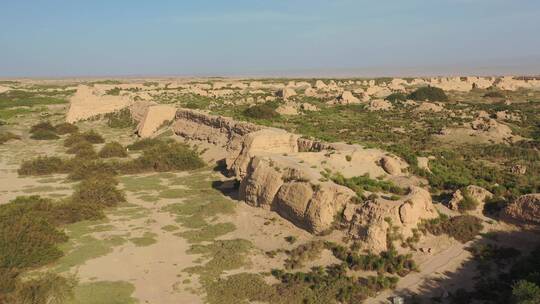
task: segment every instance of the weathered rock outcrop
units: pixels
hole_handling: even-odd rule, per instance
[[[70,99],[70,106],[66,118],[67,122],[71,123],[97,116],[117,111],[127,107],[134,102],[129,97],[123,96],[115,96],[106,94],[107,89],[111,89],[115,87],[108,86],[92,87],[84,85],[79,85],[76,92]]]
[[[470,185],[465,188],[467,195],[477,203],[476,207],[472,210],[467,211],[476,214],[482,214],[486,200],[493,197],[492,193],[481,187],[473,185]],[[451,199],[448,204],[449,208],[455,211],[459,211],[459,205],[465,198],[461,190],[457,190],[453,195]]]
[[[146,112],[142,120],[140,121],[137,132],[140,137],[144,138],[152,136],[164,123],[171,122],[174,120],[176,113],[176,107],[168,105],[154,105],[146,107]]]
[[[340,143],[327,143],[306,138],[278,129],[264,127],[194,111],[181,109],[177,111],[176,118],[173,128],[175,133],[188,139],[209,142],[221,147],[227,152],[226,161],[228,171],[240,181],[239,198],[252,206],[274,211],[297,226],[313,233],[321,233],[332,228],[335,220],[344,210],[351,214],[347,220],[352,236],[364,241],[366,248],[375,251],[386,250],[386,223],[384,219],[388,217],[402,230],[403,235],[410,235],[411,231],[421,219],[437,216],[433,210],[429,193],[422,189],[413,187],[408,195],[397,201],[378,199],[362,205],[353,204],[356,193],[347,187],[339,185],[329,180],[321,174],[322,169],[339,172],[348,177],[367,174],[374,177],[385,176],[389,178],[404,177],[403,169],[407,164],[395,156],[386,155],[384,151]],[[380,163],[381,158],[385,158],[384,165]]]
[[[400,232],[404,238],[412,236],[412,230],[417,227],[421,220],[436,218],[438,215],[432,203],[431,196],[427,190],[416,187],[411,187],[409,194],[397,201],[393,201],[380,198],[368,201],[360,205],[348,204],[344,212],[344,221],[349,224],[349,234],[355,238],[363,241],[364,249],[377,253],[388,249],[387,244],[388,233],[391,226],[398,227]]]
[[[523,224],[533,224],[540,225],[540,193],[533,194],[529,194],[518,197],[515,201],[506,206],[502,213],[503,217],[511,221]]]
[[[283,217],[300,227],[314,233],[320,233],[331,228],[334,218],[351,198],[355,196],[354,192],[348,188],[331,182],[320,182],[321,175],[317,171],[279,155],[272,156],[257,156],[252,159],[245,176],[241,181],[239,197],[251,205],[275,211]]]

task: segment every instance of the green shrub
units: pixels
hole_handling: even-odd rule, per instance
[[[67,279],[56,274],[47,273],[37,276],[39,277],[23,281],[17,284],[14,295],[14,303],[27,304],[41,304],[64,303],[73,299],[74,295],[73,291],[77,282],[73,279]]]
[[[99,153],[99,157],[103,158],[120,157],[126,157],[128,156],[126,150],[120,143],[116,142],[111,142],[104,145],[104,146]]]
[[[514,299],[513,303],[522,304],[535,304],[540,303],[540,287],[534,283],[524,280],[520,280],[512,286],[512,294]]]
[[[141,156],[134,160],[122,165],[121,171],[125,173],[135,173],[153,171],[161,172],[172,171],[180,171],[197,169],[203,167],[204,163],[197,152],[193,150],[188,146],[184,144],[176,142],[160,142],[155,145],[144,150]]]
[[[479,204],[479,202],[470,195],[467,189],[468,188],[462,188],[461,191],[463,198],[458,204],[458,210],[461,212],[471,211],[476,209]]]
[[[104,138],[98,133],[97,132],[93,130],[90,130],[83,133],[82,134],[83,138],[89,142],[93,144],[100,144],[105,142]]]
[[[0,205],[0,268],[15,268],[22,269],[30,267],[35,267],[44,265],[62,256],[62,252],[57,248],[57,244],[67,241],[66,235],[62,232],[57,230],[53,221],[54,208],[50,201],[35,197],[21,197],[8,204]]]
[[[364,191],[375,192],[388,192],[400,195],[406,194],[406,189],[401,188],[390,181],[376,180],[372,179],[366,174],[362,176],[358,176],[350,178],[346,178],[342,175],[338,173],[331,178],[334,182],[340,185],[346,186],[354,191],[360,196],[362,196]]]
[[[0,144],[3,144],[8,141],[13,140],[19,140],[20,138],[19,136],[14,134],[15,133],[9,132],[0,132]]]
[[[39,129],[35,131],[34,131],[30,137],[31,138],[37,140],[52,140],[59,139],[59,136],[53,131],[43,129]]]
[[[108,175],[94,175],[83,180],[80,184],[76,186],[72,199],[73,204],[77,204],[91,206],[95,208],[102,208],[114,206],[122,202],[125,202],[125,197],[122,191],[118,190],[116,186],[118,182],[115,179]]]
[[[70,147],[84,141],[88,142],[92,144],[98,144],[103,143],[105,142],[102,136],[93,130],[92,130],[82,133],[73,133],[71,134],[65,139],[64,144],[65,147]]]
[[[105,91],[105,93],[106,95],[119,96],[121,91],[121,88],[117,87],[115,87],[113,88]]]
[[[478,235],[483,228],[481,220],[476,217],[469,215],[462,215],[450,218],[441,215],[439,218],[430,220],[424,221],[419,225],[419,230],[424,232],[429,232],[434,235],[447,234],[460,242],[465,243],[473,239],[477,235]]]
[[[279,113],[275,110],[276,109],[267,103],[262,104],[254,105],[244,110],[243,114],[247,117],[258,119],[272,119],[276,118],[280,116]]]
[[[75,125],[65,122],[67,123],[61,123],[54,126],[56,133],[60,135],[69,134],[78,132],[78,127]]]
[[[425,87],[419,88],[413,92],[408,95],[408,99],[410,99],[418,101],[448,101],[448,97],[447,96],[443,90],[439,88],[428,86],[429,87]]]
[[[66,153],[71,154],[76,154],[77,157],[88,158],[96,158],[97,154],[92,144],[87,141],[83,140],[74,144],[66,150]]]
[[[46,121],[44,121],[32,126],[30,130],[30,133],[34,133],[38,131],[49,131],[55,133],[56,133],[56,129],[55,128],[50,122]]]
[[[289,257],[285,261],[285,265],[284,265],[286,269],[295,269],[303,267],[305,262],[314,260],[319,258],[323,249],[326,247],[323,241],[314,241],[299,246],[287,252]]]
[[[45,175],[59,173],[67,173],[67,169],[65,161],[58,157],[41,157],[41,156],[33,160],[28,161],[24,161],[18,171],[18,175]]]
[[[77,158],[73,158],[66,164],[69,169],[69,179],[74,180],[81,180],[89,177],[106,175],[113,176],[117,174],[118,166],[116,163],[110,162],[105,162],[99,159]]]
[[[389,95],[384,99],[391,102],[403,101],[406,101],[407,99],[407,95],[403,93],[399,92],[395,93],[393,93]]]
[[[134,127],[136,124],[135,120],[133,119],[131,115],[131,111],[127,108],[126,108],[119,111],[113,113],[109,113],[105,115],[105,118],[107,118],[107,125],[112,128],[127,128]]]
[[[127,146],[128,149],[134,151],[140,151],[154,146],[164,141],[156,138],[146,138],[137,141],[134,143]]]
[[[82,135],[81,133],[77,133],[77,132],[69,135],[64,141],[64,146],[67,147],[71,147],[78,144],[82,142],[88,142]]]

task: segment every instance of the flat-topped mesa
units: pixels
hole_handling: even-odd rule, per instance
[[[75,94],[70,98],[70,106],[65,120],[70,123],[91,118],[96,116],[118,111],[127,107],[133,103],[133,100],[126,96],[116,96],[107,94],[107,89],[113,89],[106,86],[98,86],[92,87],[84,85],[79,85]]]

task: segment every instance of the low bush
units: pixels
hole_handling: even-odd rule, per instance
[[[418,101],[448,101],[448,98],[446,94],[442,89],[434,87],[429,86],[427,87],[423,87],[419,88],[408,95],[408,99],[410,99]]]
[[[20,138],[21,137],[11,132],[0,132],[0,144],[4,144],[4,143],[9,141],[12,140],[19,140]]]
[[[70,147],[84,141],[88,142],[92,144],[97,144],[104,143],[105,141],[102,136],[93,130],[92,130],[82,133],[73,133],[71,134],[65,139],[64,144],[65,147]]]
[[[117,87],[114,87],[114,88],[106,90],[105,93],[106,95],[119,96],[121,91],[121,88]]]
[[[91,177],[96,176],[100,176],[107,175],[112,176],[117,175],[119,165],[114,162],[105,162],[99,159],[95,159],[81,158],[76,157],[68,161],[66,165],[67,165],[69,172],[69,179],[74,180],[80,180]]]
[[[49,131],[55,133],[56,133],[56,129],[55,128],[50,122],[46,121],[44,121],[32,126],[30,129],[30,133],[34,133],[38,131]]]
[[[145,149],[140,157],[132,161],[122,164],[120,171],[127,174],[154,171],[161,172],[172,171],[181,171],[198,169],[205,165],[197,152],[184,144],[176,142],[164,142],[162,141],[149,148]]]
[[[78,157],[85,158],[96,158],[97,154],[92,144],[87,141],[84,140],[76,143],[66,150],[66,153],[70,154],[74,154]]]
[[[89,142],[93,144],[100,144],[105,142],[104,138],[98,133],[97,132],[93,130],[90,130],[83,133],[82,134],[83,138]]]
[[[150,148],[164,141],[156,138],[146,138],[137,141],[134,143],[127,146],[127,149],[134,151],[140,151],[145,149]]]
[[[56,274],[50,273],[40,274],[38,277],[18,282],[13,297],[13,303],[26,304],[41,304],[66,303],[74,299],[74,289],[76,284],[76,280],[71,278],[65,278]]]
[[[275,108],[270,105],[266,103],[262,104],[254,105],[244,110],[243,114],[247,117],[258,119],[272,119],[276,118],[280,116],[278,112],[275,109]]]
[[[372,179],[366,174],[362,176],[358,176],[350,178],[346,178],[342,175],[338,173],[331,178],[334,182],[340,185],[346,186],[354,191],[360,196],[362,196],[364,191],[375,192],[387,192],[400,195],[406,194],[406,189],[401,188],[390,181],[376,180]]]
[[[386,97],[385,100],[392,102],[402,101],[406,101],[407,99],[407,95],[403,93],[397,92],[399,93],[393,93]]]
[[[109,113],[104,116],[107,120],[107,125],[112,128],[127,128],[134,127],[136,124],[135,120],[132,118],[131,111],[127,108],[126,108],[119,111],[113,113]]]
[[[112,177],[109,175],[94,175],[85,179],[78,185],[77,185],[74,193],[72,196],[72,203],[76,205],[85,205],[100,209],[107,207],[115,206],[120,203],[125,201],[125,197],[122,191],[118,190],[116,186],[118,182]]]
[[[303,267],[305,262],[314,260],[320,257],[322,250],[325,249],[325,243],[322,241],[314,241],[299,246],[287,252],[288,257],[285,261],[285,268],[289,270]]]
[[[74,133],[78,132],[78,127],[75,125],[65,122],[67,123],[61,123],[54,126],[54,128],[57,134],[61,135]]]
[[[34,131],[30,137],[31,139],[40,140],[52,140],[59,139],[59,136],[53,131],[43,129],[39,129],[35,131]]]
[[[434,235],[446,234],[463,243],[465,243],[471,240],[480,233],[483,228],[481,220],[476,217],[469,215],[462,215],[450,218],[441,215],[439,218],[430,220],[424,221],[419,225],[419,230],[425,233],[428,232]]]
[[[57,248],[57,244],[67,241],[67,236],[56,228],[52,218],[54,208],[50,202],[34,196],[35,197],[22,197],[8,204],[0,205],[0,268],[7,268],[22,269],[44,265],[62,256],[62,252]]]
[[[467,188],[463,188],[459,191],[461,191],[463,198],[458,204],[458,210],[463,213],[463,212],[475,210],[479,204],[479,202],[469,194]]]
[[[18,174],[23,176],[34,175],[45,175],[59,173],[67,173],[68,171],[65,161],[58,157],[41,157],[41,156],[35,159],[23,162],[18,170]]]
[[[127,157],[128,155],[125,148],[119,143],[117,142],[111,142],[104,145],[104,146],[99,153],[99,157],[103,158],[120,157]]]
[[[367,271],[376,271],[380,274],[387,273],[396,274],[400,276],[404,276],[412,271],[416,271],[418,267],[410,254],[404,255],[399,253],[393,248],[378,255],[370,253],[366,254],[357,254],[354,250],[350,250],[345,247],[331,243],[327,243],[328,248],[331,249],[335,257],[343,261],[347,264],[348,268],[354,271],[362,270]]]

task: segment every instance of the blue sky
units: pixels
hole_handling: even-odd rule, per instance
[[[435,74],[501,74],[505,73],[540,74],[540,1],[536,0],[235,0],[160,1],[125,0],[0,0],[0,77],[103,76],[175,75],[186,76],[367,76]]]

